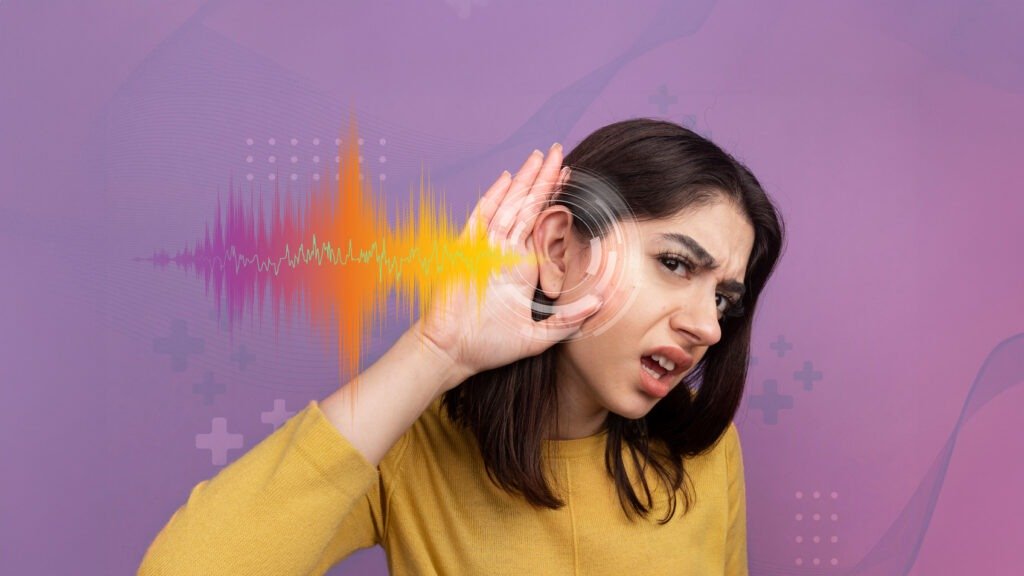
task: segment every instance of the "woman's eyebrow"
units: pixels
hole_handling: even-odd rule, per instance
[[[695,257],[697,261],[694,265],[700,270],[712,271],[717,269],[720,265],[698,242],[691,237],[687,235],[679,233],[662,233],[659,237],[663,240],[678,244],[689,250]],[[745,289],[744,283],[734,280],[727,280],[720,283],[721,287],[728,291],[733,292],[740,296],[744,295]]]

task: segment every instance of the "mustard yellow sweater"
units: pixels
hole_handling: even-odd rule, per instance
[[[656,523],[665,513],[663,487],[650,475],[657,506],[647,519],[628,520],[620,505],[614,484],[604,468],[603,453],[607,432],[581,439],[551,442],[555,490],[567,504],[559,510],[535,509],[522,498],[507,494],[489,482],[474,439],[447,419],[436,400],[386,455],[378,467],[371,465],[330,422],[314,400],[268,437],[210,479],[198,483],[148,548],[139,569],[139,575],[321,575],[357,549],[378,545],[384,547],[391,575],[661,575],[735,576],[748,574],[743,463],[738,433],[733,423],[711,450],[684,462],[696,490],[696,502],[684,516],[682,493],[674,517],[666,526]]]

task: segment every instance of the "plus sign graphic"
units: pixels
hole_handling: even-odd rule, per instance
[[[154,338],[153,343],[154,352],[160,354],[168,354],[171,358],[171,369],[175,372],[182,372],[187,368],[188,356],[192,354],[200,354],[204,352],[204,339],[188,336],[187,331],[187,323],[183,320],[177,319],[172,322],[171,333],[168,337]]]
[[[275,399],[273,411],[261,413],[261,422],[272,425],[275,431],[279,428],[278,427],[294,414],[294,412],[286,411],[285,406],[286,403],[284,399]]]
[[[223,383],[215,382],[213,371],[206,371],[203,382],[194,384],[192,389],[194,394],[198,394],[203,396],[203,403],[210,406],[216,396],[225,392],[226,388]]]
[[[769,347],[776,351],[778,357],[782,358],[785,354],[787,352],[793,348],[793,345],[787,341],[785,339],[783,335],[779,335],[776,341],[771,343]]]
[[[213,465],[221,466],[225,465],[227,460],[227,450],[232,449],[241,449],[243,445],[243,434],[231,434],[227,432],[227,419],[222,417],[212,418],[212,428],[210,434],[197,434],[195,438],[195,445],[197,449],[206,449],[211,451]]]
[[[750,408],[762,411],[764,424],[774,425],[778,423],[778,414],[781,409],[792,409],[794,403],[792,395],[782,395],[778,393],[778,384],[776,380],[770,379],[763,381],[762,386],[763,394],[749,396]]]
[[[823,373],[812,369],[812,363],[809,361],[805,361],[802,370],[793,373],[794,380],[803,381],[805,390],[812,390],[813,382],[823,379]]]
[[[648,98],[648,102],[657,106],[660,114],[666,114],[669,106],[677,102],[677,97],[668,93],[667,85],[661,84],[654,95],[653,95]]]
[[[245,370],[248,364],[258,356],[249,352],[248,352],[244,344],[239,347],[237,352],[231,355],[231,360],[237,362],[241,370]]]

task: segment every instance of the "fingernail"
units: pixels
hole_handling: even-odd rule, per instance
[[[557,142],[556,142],[551,145],[549,151],[553,152],[561,149],[561,144]]]
[[[543,156],[543,154],[539,149],[535,149],[532,154],[539,156]]]
[[[508,170],[504,170],[502,174],[502,177],[510,177],[511,175],[511,174]]]

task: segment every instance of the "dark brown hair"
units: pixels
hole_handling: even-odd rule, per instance
[[[581,241],[608,233],[611,222],[588,210],[588,193],[600,201],[592,174],[618,192],[628,208],[612,209],[615,218],[634,217],[639,221],[671,217],[684,209],[724,200],[732,203],[747,217],[754,230],[754,243],[745,274],[746,291],[741,302],[742,313],[721,318],[721,341],[710,347],[683,381],[642,418],[633,420],[609,412],[605,465],[616,485],[624,512],[647,516],[653,506],[651,489],[643,473],[638,475],[645,499],[639,497],[627,473],[622,449],[627,446],[634,470],[642,470],[645,464],[655,471],[664,486],[670,486],[668,514],[660,522],[667,523],[676,511],[676,494],[687,478],[682,458],[699,454],[713,446],[731,423],[741,401],[748,368],[752,327],[757,301],[780,256],[783,246],[784,228],[781,216],[751,171],[711,141],[682,126],[663,120],[636,118],[609,124],[590,134],[563,159],[574,170],[562,190],[573,189],[574,200],[565,204],[557,193],[551,203],[565,205],[573,214],[573,234]],[[542,454],[545,441],[553,434],[557,412],[556,362],[562,343],[557,343],[538,355],[474,375],[442,395],[442,405],[451,420],[468,428],[477,440],[488,475],[496,485],[513,494],[519,494],[535,506],[557,509],[564,505],[546,479]],[[683,489],[686,514],[692,502],[689,490]]]

